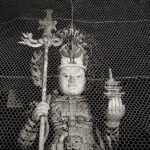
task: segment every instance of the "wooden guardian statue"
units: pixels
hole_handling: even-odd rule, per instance
[[[123,116],[125,111],[125,107],[122,103],[121,96],[120,87],[118,87],[118,82],[115,81],[112,76],[111,69],[110,72],[110,80],[106,83],[106,87],[107,91],[104,95],[108,96],[109,102],[108,107],[106,111],[107,120],[105,123],[106,127],[103,135],[97,129],[97,136],[99,140],[99,144],[95,142],[93,132],[93,128],[92,117],[87,99],[83,96],[81,96],[85,88],[86,84],[86,78],[85,76],[87,68],[87,58],[86,48],[87,44],[84,40],[84,35],[80,31],[76,29],[71,25],[60,32],[60,40],[62,41],[59,50],[61,57],[59,69],[59,92],[47,96],[47,101],[38,103],[36,103],[35,107],[29,117],[27,122],[25,126],[20,133],[19,141],[22,145],[27,146],[31,146],[36,138],[38,129],[36,126],[39,122],[41,116],[44,116],[45,118],[50,117],[54,128],[53,142],[45,149],[52,150],[104,150],[113,149],[113,145],[118,142],[120,121]],[[47,139],[48,131],[48,122],[46,122],[44,137],[44,143]],[[46,34],[45,32],[44,38]]]

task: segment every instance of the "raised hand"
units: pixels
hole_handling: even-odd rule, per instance
[[[107,113],[107,121],[109,125],[114,126],[118,126],[120,123],[120,119],[124,116],[125,112],[125,105],[122,104],[122,102],[121,98],[116,97],[112,97],[111,101],[110,99],[109,101]]]

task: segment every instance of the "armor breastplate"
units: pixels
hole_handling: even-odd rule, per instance
[[[88,147],[94,143],[92,125],[90,111],[90,110],[85,98],[74,96],[70,98],[67,96],[63,96],[65,97],[58,97],[55,99],[53,101],[51,105],[52,119],[55,131],[55,135],[53,143],[54,143],[53,146],[52,150],[66,150],[61,147],[64,147],[64,144],[67,148],[66,149],[68,150],[73,148],[75,150],[84,150],[86,146]],[[88,148],[85,149],[88,150]],[[61,148],[58,147],[60,146]]]

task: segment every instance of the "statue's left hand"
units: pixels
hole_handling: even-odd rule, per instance
[[[114,97],[110,100],[109,101],[107,113],[107,122],[110,124],[118,125],[120,123],[120,119],[124,116],[125,112],[125,105],[122,104],[122,102],[121,98],[115,97]]]

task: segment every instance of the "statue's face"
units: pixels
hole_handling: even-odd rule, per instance
[[[72,67],[68,66],[70,67],[64,67],[60,70],[59,77],[59,83],[60,89],[63,94],[72,95],[78,95],[82,93],[84,89],[86,80],[85,79],[85,72],[83,68],[77,67]]]

